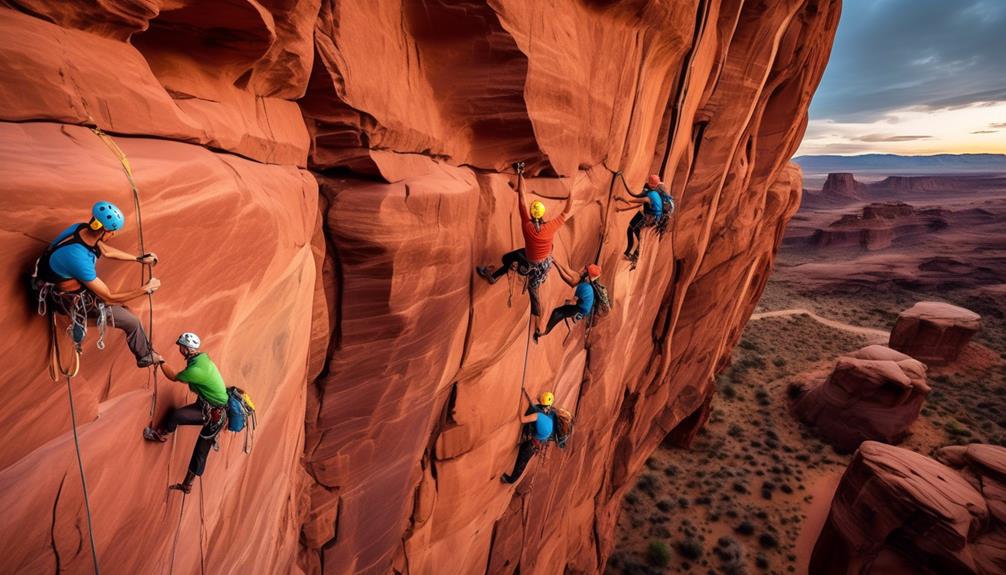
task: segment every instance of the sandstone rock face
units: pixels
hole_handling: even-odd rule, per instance
[[[788,160],[802,138],[809,100],[825,66],[839,14],[838,2],[817,0],[646,2],[420,2],[344,0],[105,2],[88,5],[42,0],[7,0],[0,9],[0,169],[9,269],[24,269],[61,226],[79,220],[98,196],[119,203],[133,222],[130,191],[117,159],[85,125],[96,125],[113,134],[132,164],[142,198],[145,241],[160,257],[153,343],[164,351],[182,329],[199,331],[228,383],[250,390],[261,411],[255,450],[245,457],[239,437],[227,435],[202,479],[202,507],[164,488],[182,475],[196,430],[183,429],[172,444],[148,445],[140,439],[152,393],[146,373],[133,367],[117,332],[101,354],[89,347],[74,385],[99,558],[109,574],[167,571],[178,526],[175,572],[205,572],[410,573],[599,573],[609,552],[621,496],[649,454],[672,429],[684,444],[704,422],[715,371],[735,343],[764,286],[786,223],[800,202],[801,174]],[[5,357],[0,470],[4,572],[89,571],[89,551],[64,389],[45,378],[45,322],[24,310],[20,279],[11,274],[2,285]],[[556,238],[555,257],[570,267],[599,262],[616,309],[587,333],[582,323],[528,346],[528,298],[504,282],[488,287],[471,272],[521,244],[515,195],[503,170],[514,160],[528,160],[530,190],[554,215],[571,193],[575,212]],[[498,483],[516,456],[522,381],[531,394],[549,388],[577,417],[575,438],[567,450],[534,460],[516,490]],[[637,188],[649,173],[659,173],[679,203],[672,231],[662,242],[648,233],[637,271],[620,259],[630,213],[614,211],[615,169]],[[101,261],[99,273],[114,285],[134,285],[135,265]],[[186,401],[183,388],[160,381],[157,415]],[[555,274],[541,289],[547,310],[570,295]],[[135,225],[114,240],[121,249],[135,250]]]
[[[943,448],[937,455],[946,465],[912,451],[869,441],[863,443],[845,473],[834,497],[829,517],[814,549],[809,571],[816,574],[831,575],[961,574],[990,575],[1001,573],[1006,569],[1006,524],[1003,513],[1003,495],[1006,491],[1006,448],[988,445],[975,445]]]
[[[890,337],[890,347],[899,350],[927,363],[938,365],[955,361],[974,334],[980,330],[981,320],[979,315],[967,309],[940,302],[920,302],[901,313]]]
[[[898,443],[908,434],[911,424],[917,419],[930,388],[926,380],[926,366],[917,360],[884,346],[872,345],[840,358],[833,371],[824,382],[808,390],[794,405],[794,411],[803,422],[816,428],[817,432],[838,450],[848,452],[855,450],[863,441],[872,440],[888,443]]]

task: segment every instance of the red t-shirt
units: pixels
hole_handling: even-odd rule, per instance
[[[536,229],[529,216],[526,207],[522,205],[520,210],[522,222],[522,231],[525,241],[525,250],[527,259],[532,262],[539,262],[547,258],[552,252],[554,236],[564,224],[565,218],[563,214],[551,220],[541,224],[540,229]]]

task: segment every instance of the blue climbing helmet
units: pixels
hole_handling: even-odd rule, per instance
[[[90,226],[93,230],[103,229],[113,232],[119,230],[124,226],[125,220],[123,213],[118,207],[111,203],[106,201],[99,201],[92,207],[92,219]]]

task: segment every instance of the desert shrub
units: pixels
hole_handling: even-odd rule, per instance
[[[773,359],[773,363],[776,367],[780,368],[784,367],[787,363],[786,359],[780,356],[777,356],[777,357]]]
[[[697,560],[702,556],[704,551],[702,543],[696,539],[689,538],[678,542],[677,545],[678,552],[685,558],[689,560]]]
[[[754,526],[750,521],[743,521],[734,528],[734,531],[742,535],[752,535],[755,530]]]
[[[778,546],[778,541],[776,537],[770,533],[763,533],[758,539],[759,545],[766,549],[770,549],[774,548]]]
[[[647,473],[643,473],[637,481],[636,487],[640,490],[650,495],[653,495],[657,484],[656,478],[653,474]]]

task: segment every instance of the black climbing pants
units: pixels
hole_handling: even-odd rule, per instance
[[[167,433],[173,433],[179,425],[201,425],[202,427],[193,450],[188,469],[194,475],[199,476],[203,474],[208,454],[216,440],[216,436],[222,428],[224,421],[222,412],[224,408],[210,408],[200,399],[194,403],[174,410],[169,413],[162,424],[162,430]],[[213,410],[220,410],[215,421],[212,414]]]
[[[548,321],[546,329],[543,335],[547,335],[561,321],[567,318],[575,318],[580,312],[579,307],[575,304],[567,304],[554,309]]]
[[[641,230],[645,227],[646,219],[645,215],[641,212],[637,212],[630,222],[626,232],[628,244],[625,253],[630,254],[633,252],[634,240],[636,244],[636,251],[641,250]]]
[[[123,331],[126,337],[127,345],[138,362],[148,361],[151,351],[150,344],[140,321],[130,310],[120,305],[106,305],[112,326]],[[98,297],[88,292],[78,296],[71,294],[53,294],[51,299],[52,309],[64,315],[73,317],[74,301],[75,297],[83,297],[87,303],[84,307],[88,319],[97,319],[99,315],[99,310],[96,303]]]
[[[492,275],[493,279],[497,280],[504,275],[514,266],[528,265],[525,249],[521,248],[507,253],[502,256],[502,266],[494,271]],[[533,282],[528,281],[526,288],[530,299],[531,315],[541,317],[541,308],[538,290],[539,286]]]
[[[527,465],[531,459],[538,451],[534,441],[529,439],[522,442],[519,448],[518,455],[514,465],[513,471],[508,475],[509,483],[515,482],[521,477],[525,470]]]

